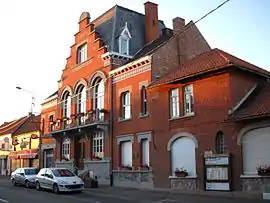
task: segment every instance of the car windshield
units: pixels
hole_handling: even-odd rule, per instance
[[[52,170],[52,171],[55,177],[71,177],[75,176],[70,170],[66,169],[56,169]]]
[[[38,173],[38,169],[32,168],[34,169],[24,169],[25,173],[25,175],[36,175]]]

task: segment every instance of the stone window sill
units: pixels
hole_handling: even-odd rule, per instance
[[[169,176],[169,179],[197,179],[197,175],[193,176],[189,176],[183,177],[172,176]]]
[[[153,171],[151,170],[113,170],[113,172],[118,173],[148,173]]]
[[[118,118],[118,122],[122,122],[129,121],[132,119],[130,118],[126,118],[128,119],[122,118]]]
[[[188,114],[183,116],[173,117],[168,120],[170,121],[182,119],[191,118],[195,116],[195,113],[190,113],[192,114]]]
[[[260,176],[256,174],[247,175],[243,174],[239,177],[244,179],[247,178],[258,178],[256,179],[261,178],[270,178],[270,176]]]
[[[139,118],[145,118],[149,116],[149,114],[147,112],[146,114],[140,113]]]

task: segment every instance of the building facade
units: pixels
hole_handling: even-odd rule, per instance
[[[32,115],[30,115],[20,127],[13,133],[12,134],[12,150],[9,155],[10,162],[11,168],[10,166],[11,171],[15,171],[17,168],[24,167],[32,167],[39,168],[39,152],[40,130],[40,115],[36,116]]]
[[[237,58],[219,49],[213,49],[192,59],[174,71],[169,73],[148,87],[149,111],[152,115],[152,123],[154,139],[151,163],[154,171],[154,182],[157,187],[166,187],[177,188],[181,190],[245,190],[262,191],[265,184],[269,183],[269,178],[257,172],[257,167],[269,164],[270,129],[269,124],[269,107],[265,104],[269,96],[269,72]],[[213,160],[228,160],[220,165]],[[178,177],[179,170],[187,173]],[[208,166],[209,162],[217,165],[212,168]]]

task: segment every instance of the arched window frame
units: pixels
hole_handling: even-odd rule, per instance
[[[223,154],[227,153],[227,147],[224,134],[223,132],[219,131],[216,135],[216,141],[215,139],[216,145],[216,152],[219,154]]]
[[[147,115],[148,114],[147,105],[147,95],[146,88],[147,87],[143,86],[141,88],[141,116]]]
[[[65,138],[62,140],[61,153],[62,157],[68,159],[70,159],[70,138]]]
[[[85,86],[83,85],[79,85],[81,86],[78,86],[76,93],[76,109],[77,113],[86,113],[86,107],[87,95],[87,91]]]

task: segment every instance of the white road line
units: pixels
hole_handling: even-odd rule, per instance
[[[8,203],[8,201],[3,199],[0,199],[0,202]]]

